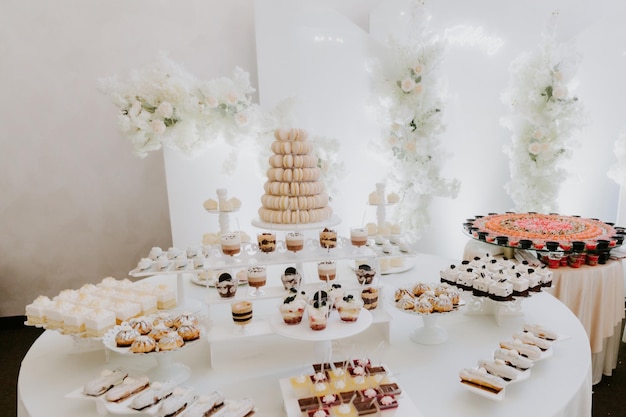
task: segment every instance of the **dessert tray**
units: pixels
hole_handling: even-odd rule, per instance
[[[170,350],[158,350],[158,343],[155,351],[143,353],[136,353],[131,351],[129,347],[118,347],[116,341],[116,336],[124,324],[120,325],[117,325],[104,335],[102,340],[105,347],[110,351],[125,355],[137,356],[150,355],[160,355],[167,354],[173,351],[177,351],[199,343],[205,333],[203,327],[199,326],[201,336],[194,340],[184,342],[183,346]]]
[[[551,357],[553,353],[553,343],[568,338],[536,325],[524,324],[522,331],[514,334],[512,338],[500,342],[497,350],[494,351],[492,359],[478,361],[477,367],[463,369],[459,374],[460,382],[465,389],[480,396],[493,400],[503,400],[508,386],[512,384],[526,380],[530,377],[532,367],[539,362]]]
[[[108,413],[118,415],[147,415],[161,417],[173,415],[181,416],[190,415],[204,415],[200,411],[206,412],[215,417],[243,417],[256,411],[254,402],[250,399],[246,398],[239,400],[225,399],[223,394],[217,391],[204,395],[197,394],[193,387],[183,386],[169,380],[153,381],[144,376],[134,377],[126,376],[123,381],[99,395],[92,396],[84,393],[85,387],[80,387],[67,394],[64,398],[91,401],[95,403],[98,414],[104,415]],[[133,383],[141,378],[148,384],[142,389],[118,401],[112,401],[107,398],[107,393]],[[137,410],[141,396],[146,397],[151,396],[146,407]]]
[[[505,247],[553,251],[571,251],[573,242],[581,242],[583,251],[609,250],[623,243],[624,235],[624,229],[596,219],[562,215],[554,213],[548,214],[543,214],[531,212],[525,213],[514,213],[510,212],[501,214],[494,213],[469,219],[464,224],[464,228],[471,237],[483,241]]]
[[[347,386],[341,389],[334,388],[335,377],[335,369],[344,370],[345,379],[350,377],[350,373],[345,371],[345,363],[336,363],[336,368],[328,366],[327,373],[330,377],[328,383],[328,389],[316,393],[311,382],[320,371],[320,367],[314,366],[300,375],[289,378],[284,378],[279,381],[284,403],[284,408],[288,417],[299,417],[311,415],[318,410],[325,410],[327,416],[336,411],[341,404],[352,404],[349,416],[376,415],[382,417],[392,416],[397,417],[422,417],[423,415],[409,397],[403,394],[394,377],[390,375],[384,365],[375,368],[383,370],[378,383],[366,383],[361,386],[347,382],[352,386]],[[381,400],[386,395],[391,405],[379,407]],[[368,376],[364,380],[371,380],[372,376]]]
[[[410,337],[413,342],[425,345],[431,345],[443,343],[448,340],[448,333],[446,329],[440,326],[437,322],[439,317],[444,314],[453,313],[461,309],[465,303],[460,297],[460,293],[450,286],[444,284],[440,285],[434,285],[430,283],[416,283],[410,287],[397,289],[394,294],[394,305],[396,309],[404,313],[416,316],[421,316],[423,325],[415,329]]]

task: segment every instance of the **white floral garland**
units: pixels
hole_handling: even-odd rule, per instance
[[[384,117],[383,123],[389,131],[384,148],[392,154],[391,187],[396,188],[402,198],[394,215],[401,220],[405,232],[411,240],[418,239],[430,222],[429,207],[434,196],[456,198],[460,185],[459,179],[444,179],[441,174],[442,166],[449,154],[442,148],[439,137],[446,130],[443,121],[444,99],[444,85],[440,78],[437,70],[445,52],[445,42],[423,30],[406,43],[390,40],[389,45],[395,63],[394,74],[390,77],[382,77],[379,89],[379,100],[382,105]],[[424,2],[418,2],[414,11],[414,20],[422,19]],[[415,27],[425,27],[423,21],[414,23]]]
[[[127,82],[119,82],[116,77],[100,79],[100,89],[112,99],[114,105],[119,108],[118,125],[121,134],[132,143],[135,153],[144,158],[149,152],[158,150],[164,147],[175,149],[188,156],[195,156],[204,151],[211,144],[221,139],[233,145],[242,137],[253,133],[258,106],[252,103],[251,94],[256,90],[250,85],[249,74],[240,68],[235,68],[232,79],[222,78],[206,81],[198,80],[168,58],[162,53],[157,63],[132,71]]]
[[[543,213],[558,212],[558,204],[557,200],[561,184],[567,173],[562,163],[569,158],[577,144],[573,138],[574,134],[583,127],[583,111],[581,103],[571,90],[574,72],[580,57],[573,53],[567,45],[557,43],[555,36],[556,13],[549,22],[547,30],[543,35],[543,44],[539,52],[522,54],[512,62],[510,69],[511,81],[506,91],[502,94],[503,102],[509,106],[509,115],[501,119],[501,124],[512,132],[512,142],[504,147],[504,152],[509,158],[511,180],[504,186],[518,212],[534,211]]]
[[[612,165],[609,170],[607,175],[622,187],[626,187],[626,131],[623,131],[620,135],[616,141],[615,140],[613,151],[617,158],[617,162]]]

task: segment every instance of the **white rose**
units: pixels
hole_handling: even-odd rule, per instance
[[[160,103],[156,110],[156,113],[159,117],[164,118],[172,118],[174,109],[171,103],[165,101],[161,103]]]
[[[166,129],[166,125],[165,124],[162,120],[159,119],[155,119],[151,121],[150,125],[153,132],[160,135],[164,133]]]
[[[540,146],[540,153],[548,152],[551,148],[551,145],[548,143],[541,143]]]
[[[543,138],[544,135],[541,129],[536,129],[533,133],[532,137],[535,139],[539,139]]]
[[[553,89],[553,94],[551,95],[557,99],[562,99],[566,97],[568,93],[567,88],[563,86],[558,86]]]
[[[423,70],[423,67],[421,63],[417,63],[412,69],[415,74],[416,75],[418,76],[422,74]]]
[[[247,114],[244,112],[239,112],[234,115],[234,118],[236,122],[239,126],[245,126],[249,123],[249,119]]]
[[[412,92],[415,94],[420,94],[423,90],[423,86],[421,82],[419,83],[417,83]]]
[[[404,145],[404,148],[407,152],[414,153],[417,147],[415,142],[413,141],[406,141]]]
[[[415,88],[416,84],[413,79],[409,78],[406,78],[401,81],[400,85],[401,89],[406,93],[409,93]]]
[[[529,153],[530,153],[533,155],[538,155],[541,151],[541,145],[537,142],[533,142],[529,144],[528,149]]]
[[[212,96],[208,96],[205,98],[205,102],[209,108],[213,109],[217,107],[219,103],[216,97]]]
[[[229,92],[226,96],[226,102],[229,104],[233,105],[237,104],[238,100],[238,95],[234,92]]]
[[[138,101],[134,101],[128,111],[129,115],[134,116],[136,116],[141,112],[142,108],[141,103]]]

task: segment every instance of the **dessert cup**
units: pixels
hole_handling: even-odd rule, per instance
[[[319,232],[319,236],[320,246],[327,249],[335,248],[337,245],[337,231],[326,228],[324,230]]]
[[[309,323],[310,328],[315,331],[325,330],[327,323],[329,310],[327,304],[323,302],[316,302],[307,306],[307,311]]]
[[[286,234],[285,241],[287,250],[296,253],[304,248],[304,235],[300,232],[290,232]]]
[[[378,289],[374,287],[365,287],[361,292],[361,297],[363,301],[365,309],[369,310],[373,310],[377,308],[378,302]]]
[[[262,232],[257,235],[257,240],[259,251],[265,253],[269,253],[273,252],[276,248],[276,234],[272,232]]]
[[[232,298],[235,296],[238,286],[238,278],[235,276],[234,278],[230,273],[224,272],[219,275],[217,280],[215,286],[221,298]]]
[[[253,313],[252,303],[245,300],[235,301],[231,303],[231,309],[233,321],[236,325],[241,327],[241,331],[252,321]]]
[[[325,281],[330,281],[335,279],[336,275],[336,266],[335,262],[331,260],[323,261],[318,263],[318,275],[320,280]]]
[[[376,270],[368,264],[359,264],[355,272],[359,284],[364,285],[369,285],[372,283],[376,273]]]
[[[283,284],[284,290],[289,290],[293,288],[299,288],[301,281],[301,276],[294,267],[289,267],[285,269],[285,272],[281,276],[281,280]]]
[[[241,249],[241,236],[237,233],[228,233],[221,236],[220,238],[222,253],[228,256],[233,256],[240,253]]]
[[[365,246],[367,244],[368,236],[368,232],[366,228],[362,227],[354,227],[350,229],[351,244],[354,246],[359,247]]]
[[[266,285],[267,274],[266,273],[266,268],[263,266],[252,266],[247,269],[247,275],[248,285],[254,290],[249,294],[253,296],[258,296],[263,294],[260,288]]]

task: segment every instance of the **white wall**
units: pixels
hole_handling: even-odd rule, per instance
[[[97,91],[97,78],[119,74],[120,78],[126,77],[129,70],[152,63],[160,51],[169,51],[171,58],[197,76],[208,79],[230,75],[236,64],[248,69],[256,86],[253,10],[252,0],[184,0],[173,2],[160,0],[112,1],[79,0],[33,1],[7,0],[0,4],[0,163],[0,316],[24,315],[24,306],[40,294],[54,296],[63,288],[77,288],[86,282],[97,282],[108,275],[123,279],[152,246],[170,247],[171,241],[167,195],[162,156],[159,152],[140,160],[132,154],[130,145],[121,138],[116,129],[116,110],[106,97]],[[198,182],[211,181],[199,177]]]
[[[156,153],[143,160],[132,155],[130,146],[118,135],[115,125],[115,108],[96,89],[97,78],[117,74],[124,78],[129,70],[153,62],[160,50],[169,51],[171,57],[197,76],[207,79],[230,74],[236,64],[250,72],[252,84],[257,85],[253,0],[158,0],[112,1],[80,0],[35,1],[5,0],[0,3],[0,181],[0,316],[22,315],[24,306],[40,294],[52,296],[64,288],[76,288],[87,282],[96,282],[109,275],[123,277],[152,246],[169,247],[171,241],[166,184],[161,154]],[[509,209],[511,204],[501,188],[508,178],[508,168],[500,149],[510,135],[497,123],[504,111],[498,96],[508,81],[507,63],[522,50],[535,48],[545,16],[555,7],[561,7],[566,36],[578,35],[586,59],[580,72],[580,96],[594,119],[585,135],[585,151],[578,156],[580,184],[565,178],[565,189],[576,188],[575,198],[563,202],[562,211],[615,221],[617,189],[599,169],[588,169],[588,159],[612,161],[610,145],[623,127],[620,98],[624,95],[625,30],[619,18],[625,11],[618,1],[533,1],[518,3],[489,0],[431,0],[434,29],[442,30],[460,23],[483,27],[486,34],[502,37],[506,45],[495,55],[487,55],[475,47],[453,46],[444,66],[450,86],[445,144],[454,154],[445,173],[464,180],[458,200],[438,199],[433,205],[433,226],[420,244],[421,251],[461,257],[463,241],[460,226],[466,216]],[[363,29],[368,29],[368,12],[386,1],[318,0],[319,4],[331,6]],[[220,187],[211,178],[198,179],[210,191]]]

